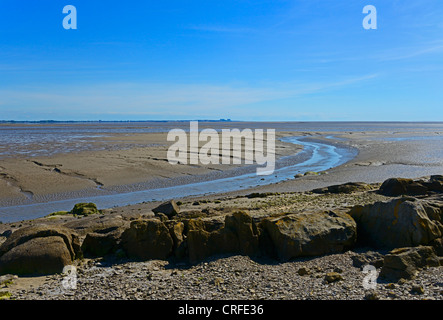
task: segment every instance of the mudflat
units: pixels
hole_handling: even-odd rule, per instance
[[[173,142],[167,140],[167,131],[173,128],[189,129],[189,122],[160,122],[143,124],[58,124],[55,129],[61,130],[62,142],[50,140],[37,143],[39,136],[25,146],[26,152],[14,153],[14,148],[21,147],[16,144],[4,144],[0,168],[0,206],[4,207],[108,194],[129,192],[165,186],[183,185],[204,180],[216,179],[233,170],[248,165],[221,164],[215,165],[189,164],[171,165],[167,158],[167,151]],[[212,128],[217,129],[227,128],[276,129],[276,140],[275,157],[279,159],[300,153],[302,146],[280,140],[284,137],[297,136],[314,138],[326,143],[337,144],[357,150],[357,156],[346,163],[327,170],[327,174],[296,177],[281,182],[261,185],[252,190],[278,192],[303,191],[328,185],[356,181],[371,183],[381,182],[390,177],[405,177],[414,178],[443,172],[443,152],[440,146],[443,141],[443,124],[413,124],[405,123],[383,124],[359,123],[308,124],[298,123],[210,122],[200,124],[200,129]],[[32,137],[35,129],[52,132],[54,125],[29,125],[26,129]],[[81,140],[68,138],[82,128],[89,135]],[[4,125],[0,128],[14,131],[14,125]],[[252,191],[239,189],[235,194],[246,194]],[[24,125],[15,125],[21,129]]]

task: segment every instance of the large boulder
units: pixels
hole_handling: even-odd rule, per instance
[[[168,229],[163,222],[157,219],[145,219],[147,220],[140,219],[131,222],[130,227],[122,233],[120,245],[126,253],[128,257],[134,258],[139,260],[164,259],[168,258],[172,252],[173,246],[173,240]]]
[[[302,256],[314,256],[341,252],[346,248],[353,246],[356,240],[357,232],[357,227],[354,220],[347,213],[328,211],[323,212],[305,212],[285,215],[280,217],[272,218],[267,218],[262,221],[262,226],[272,242],[277,256],[281,261],[285,261]]]
[[[101,257],[114,252],[119,248],[122,233],[129,227],[130,223],[122,218],[122,216],[105,216],[102,215],[98,216],[87,217],[79,220],[70,221],[64,225],[74,230],[79,234],[85,237],[82,246],[82,250],[85,255],[95,257]]]
[[[338,194],[343,193],[347,194],[355,192],[367,191],[372,189],[372,187],[368,184],[360,182],[351,182],[349,183],[342,184],[336,185],[334,185],[322,188],[318,188],[311,191],[314,193],[322,194],[329,193]]]
[[[73,260],[82,256],[79,239],[71,230],[59,226],[37,225],[19,229],[12,234],[0,247],[0,273],[11,273],[19,275],[31,275],[50,274],[58,272],[62,272],[64,266],[71,264]]]
[[[442,213],[443,205],[441,202],[433,202],[407,197],[409,198],[399,198],[384,202],[378,202],[364,206],[356,206],[348,213],[357,221],[359,242],[364,245],[374,246],[378,248],[389,249],[404,247],[409,247],[428,244],[434,240],[443,237]]]
[[[31,239],[28,241],[13,248],[0,257],[0,274],[10,273],[18,275],[42,275],[58,273],[62,272],[64,267],[72,263],[71,256],[62,238],[54,236]]]
[[[96,214],[100,213],[100,212],[97,208],[97,206],[93,203],[77,203],[70,212],[71,214],[85,216]]]
[[[169,218],[170,218],[176,215],[180,212],[180,209],[176,202],[173,200],[171,200],[163,203],[157,207],[151,210],[155,213],[160,213],[164,214]]]
[[[425,195],[431,192],[435,192],[439,193],[443,192],[443,176],[439,175],[432,175],[428,180],[420,179],[416,180],[403,178],[390,178],[383,182],[379,189],[379,193],[386,196],[399,197],[397,196],[405,195],[414,196]]]
[[[420,268],[427,267],[436,267],[440,266],[438,258],[435,253],[433,248],[430,246],[419,246],[415,247],[399,248],[392,251],[384,257],[383,266],[380,272],[380,277],[384,278],[391,281],[397,281],[401,279],[414,279]]]
[[[76,234],[83,236],[93,232],[100,233],[106,233],[119,228],[125,228],[129,227],[129,222],[120,215],[94,215],[92,216],[84,217],[81,219],[75,219],[63,224],[64,227],[74,230]]]
[[[187,222],[187,244],[190,262],[196,262],[214,255],[223,254],[239,254],[251,256],[255,256],[259,254],[259,233],[251,216],[247,213],[243,211],[238,211],[226,216],[223,222],[215,218],[201,219],[192,219]]]

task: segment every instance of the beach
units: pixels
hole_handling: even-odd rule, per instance
[[[186,127],[186,123],[155,124],[155,132],[143,132],[145,124],[138,124],[125,132],[109,130],[105,136],[94,134],[68,152],[55,152],[49,156],[3,156],[0,166],[1,203],[5,211],[19,212],[28,205],[48,206],[48,211],[31,219],[25,219],[26,215],[15,218],[10,214],[0,226],[0,245],[18,230],[35,227],[54,228],[67,228],[76,234],[83,249],[86,238],[100,233],[106,237],[116,230],[129,230],[134,222],[160,221],[167,226],[174,225],[176,219],[152,212],[157,206],[167,200],[176,200],[180,208],[179,218],[187,227],[177,234],[189,238],[187,223],[194,219],[204,219],[207,230],[203,233],[223,231],[224,219],[243,210],[254,226],[274,217],[289,215],[322,212],[337,212],[340,217],[356,207],[392,201],[392,197],[378,193],[381,184],[389,178],[429,179],[443,172],[442,150],[443,124],[380,123],[358,124],[353,123],[313,124],[283,123],[206,123],[203,127],[275,128],[277,139],[276,145],[277,172],[285,172],[285,178],[275,183],[267,183],[271,178],[263,175],[259,186],[243,187],[227,192],[210,192],[182,197],[177,195],[156,201],[149,200],[107,207],[98,206],[101,213],[83,216],[68,213],[52,215],[51,203],[83,199],[120,198],[125,201],[133,194],[156,189],[163,190],[225,180],[236,184],[235,175],[251,174],[251,169],[244,165],[171,165],[167,160],[166,154],[171,142],[166,141],[165,128]],[[142,262],[115,256],[85,257],[75,262],[78,273],[78,290],[63,289],[60,284],[64,276],[60,274],[31,277],[13,277],[9,286],[3,288],[15,299],[287,299],[369,299],[372,295],[360,285],[365,275],[354,260],[371,252],[386,256],[390,251],[352,245],[341,251],[280,261],[274,257],[251,258],[247,255],[225,254],[204,255],[197,261],[152,258]],[[430,266],[424,268],[415,278],[400,283],[382,282],[377,286],[376,299],[442,299],[441,280],[442,267]],[[311,161],[314,157],[308,153],[300,156],[305,148],[311,146],[331,146],[347,155],[336,166],[317,172],[303,167],[304,172],[297,171],[297,161]],[[311,192],[315,189],[356,182],[357,189],[343,193]],[[338,273],[341,280],[328,282],[324,278],[330,273]],[[289,137],[301,137],[305,146],[285,141]],[[413,293],[416,286],[423,286],[424,293]],[[285,274],[286,287],[281,288],[281,274]],[[87,124],[109,127],[113,124]],[[432,195],[429,201],[442,201]],[[309,271],[302,275],[301,269]]]
[[[11,208],[21,205],[44,203],[73,199],[87,199],[94,196],[127,194],[117,205],[135,204],[146,201],[171,199],[188,195],[171,189],[168,194],[164,188],[188,185],[205,181],[213,181],[254,172],[247,164],[172,165],[168,162],[167,151],[172,144],[167,138],[167,131],[176,128],[189,130],[189,122],[143,123],[122,123],[50,124],[2,125],[3,132],[10,132],[13,137],[17,130],[29,142],[24,145],[3,142],[0,169],[0,207]],[[287,171],[282,178],[272,179],[273,175],[260,177],[255,183],[260,185],[245,185],[243,181],[229,183],[231,188],[204,187],[207,192],[199,191],[191,196],[211,196],[211,188],[215,194],[225,193],[244,194],[256,191],[265,192],[281,192],[304,191],[323,186],[348,182],[381,182],[390,177],[402,177],[415,178],[443,172],[443,155],[440,146],[443,139],[443,128],[441,124],[421,123],[274,123],[234,122],[202,122],[199,129],[212,128],[218,130],[226,128],[276,129],[275,159],[289,160],[281,166],[294,167],[293,171]],[[324,170],[326,174],[293,178],[299,173],[294,166],[305,159],[298,159],[304,146],[282,140],[291,136],[315,139],[326,144],[339,145],[344,149],[352,150],[351,155],[338,165]],[[158,189],[157,196],[143,195],[131,200],[131,192]],[[56,132],[45,141],[38,138],[54,131]],[[305,167],[303,171],[317,171]],[[62,207],[53,211],[70,209]],[[26,216],[17,218],[23,220]]]

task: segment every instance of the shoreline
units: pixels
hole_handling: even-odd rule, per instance
[[[236,254],[214,254],[194,262],[179,259],[173,256],[163,259],[136,260],[114,254],[97,257],[88,255],[74,262],[76,270],[76,288],[63,287],[66,275],[62,273],[48,275],[17,277],[6,275],[8,285],[0,288],[0,292],[7,292],[11,299],[24,300],[127,300],[131,299],[148,300],[299,300],[366,300],[370,299],[385,300],[402,300],[443,299],[443,292],[439,284],[443,274],[443,265],[424,267],[413,278],[396,282],[382,278],[377,280],[376,287],[369,290],[362,285],[367,274],[361,270],[365,263],[380,263],[370,259],[380,259],[389,254],[387,250],[361,244],[356,244],[342,252],[299,257],[284,261],[271,257],[252,257]],[[354,190],[349,193],[323,193],[301,192],[261,194],[254,196],[221,196],[217,200],[203,199],[199,201],[189,199],[180,204],[180,215],[185,219],[199,219],[219,228],[221,220],[237,210],[247,211],[254,221],[321,210],[347,211],[356,206],[391,201],[397,199],[377,193],[381,184],[365,185],[365,191]],[[165,223],[175,221],[153,213],[153,203],[104,210],[101,214],[83,216],[65,215],[47,217],[18,223],[0,224],[0,236],[7,231],[39,226],[47,229],[64,227],[77,232],[83,248],[88,235],[107,232],[122,223],[128,226],[139,221],[151,221],[159,219]],[[327,280],[330,274],[336,275],[338,280]],[[443,198],[438,195],[443,208]]]
[[[17,165],[11,175],[7,162],[3,161],[1,168],[0,190],[16,189],[15,200],[11,203],[4,202],[9,192],[3,192],[3,207],[20,206],[34,198],[40,202],[93,197],[103,195],[107,189],[108,194],[135,192],[151,189],[159,183],[166,182],[166,186],[185,185],[198,179],[207,180],[238,170],[245,170],[244,166],[174,166],[168,164],[164,155],[168,146],[164,144],[166,133],[150,133],[148,134],[120,134],[105,138],[99,142],[109,145],[117,144],[121,150],[86,152],[59,155],[46,158],[34,158],[11,161]],[[443,136],[440,131],[430,132],[337,132],[325,131],[323,132],[297,132],[296,135],[358,150],[358,154],[351,160],[334,168],[327,170],[327,174],[298,177],[293,179],[227,192],[220,192],[215,195],[210,194],[185,196],[184,198],[211,198],[224,195],[244,195],[254,192],[280,192],[303,191],[335,184],[350,182],[380,183],[389,177],[400,177],[415,178],[443,173],[443,162],[436,156],[430,161],[415,156],[429,153],[440,142]],[[291,155],[295,158],[301,151],[300,146],[280,140],[296,134],[292,131],[277,131],[278,143],[276,150],[278,160]],[[150,146],[141,148],[134,147],[142,142]],[[413,138],[421,135],[431,138],[427,140]],[[5,181],[10,186],[1,186]],[[145,182],[147,175],[152,178]],[[150,153],[149,159],[143,158]],[[17,172],[24,169],[20,176]]]
[[[315,160],[310,167],[302,169],[302,172],[316,170],[323,171],[347,161],[355,155],[355,150],[341,144],[337,141],[324,141],[317,139],[298,137],[286,134],[279,134],[277,149],[287,149],[277,153],[276,166],[275,172],[268,176],[258,176],[253,172],[258,165],[225,165],[226,170],[219,169],[193,175],[187,175],[179,174],[175,177],[166,178],[154,178],[147,181],[125,185],[107,186],[94,180],[97,185],[95,190],[87,189],[80,192],[54,195],[44,202],[46,196],[40,197],[34,195],[29,199],[10,205],[5,205],[0,209],[11,216],[16,212],[20,212],[24,209],[33,212],[48,207],[48,211],[54,212],[68,209],[62,205],[71,206],[77,202],[97,202],[103,204],[102,207],[107,208],[118,206],[116,199],[120,199],[120,203],[134,203],[165,200],[173,198],[198,197],[210,194],[220,194],[230,189],[234,192],[241,190],[247,190],[255,186],[272,184],[272,181],[282,181],[290,179],[298,172],[296,168],[302,166],[306,160],[314,160],[314,154],[309,155],[311,151],[307,150],[307,147],[314,147],[319,150],[330,148],[335,152],[330,154],[336,158],[321,157]],[[13,220],[3,214],[3,222],[9,222]],[[41,167],[47,166],[38,161],[31,161]],[[51,171],[58,170],[59,175],[62,171],[55,165]],[[114,204],[105,204],[108,198],[112,200]],[[204,166],[199,166],[200,171],[204,171]],[[304,143],[298,139],[308,139]],[[20,189],[21,193],[27,192]],[[17,217],[17,221],[23,219]]]

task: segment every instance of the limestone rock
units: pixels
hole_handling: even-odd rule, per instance
[[[155,213],[160,213],[164,214],[169,218],[170,218],[176,215],[180,212],[180,209],[176,202],[173,200],[166,202],[151,210]]]
[[[325,211],[327,212],[306,212],[294,214],[289,214],[281,217],[273,218],[267,218],[262,221],[263,228],[269,236],[273,244],[277,256],[280,260],[284,261],[301,256],[313,256],[340,252],[347,248],[353,246],[356,240],[357,230],[355,222],[349,215],[339,212]]]
[[[171,254],[173,247],[173,239],[172,239],[168,229],[165,224],[157,219],[148,219],[144,220],[136,220],[131,222],[130,227],[123,232],[121,236],[121,246],[129,257],[142,260],[159,259],[166,259]]]
[[[190,261],[194,262],[214,255],[231,253],[234,254],[240,254],[252,256],[259,254],[259,236],[258,231],[251,217],[246,212],[238,211],[226,216],[223,224],[221,224],[217,221],[212,220],[212,223],[208,223],[209,219],[191,219],[187,224],[187,243]]]
[[[430,246],[419,246],[417,247],[412,247],[395,249],[385,256],[383,266],[380,272],[380,277],[393,281],[397,281],[401,279],[414,279],[419,269],[428,266],[439,266],[439,261],[432,247]]]
[[[378,268],[382,267],[384,258],[383,254],[382,254],[378,252],[371,251],[369,251],[364,253],[356,255],[351,258],[353,262],[353,266],[358,268],[362,268],[362,270],[365,265],[371,265],[377,268]]]
[[[322,188],[318,188],[311,191],[314,193],[322,194],[327,193],[332,193],[336,194],[343,193],[347,194],[360,191],[366,191],[371,189],[371,186],[365,183],[359,182],[349,182],[351,183],[347,183],[338,185],[334,185]]]
[[[435,239],[443,237],[442,208],[439,204],[423,200],[419,200],[410,198],[400,198],[385,202],[378,202],[364,206],[356,206],[352,208],[349,214],[357,221],[359,241],[365,245],[371,245],[376,247],[389,249],[422,245],[426,245]]]
[[[20,275],[42,275],[58,273],[62,272],[64,267],[72,263],[71,253],[68,249],[62,237],[56,236],[48,236],[42,237],[33,238],[25,242],[13,247],[0,257],[0,274],[9,273]]]
[[[6,253],[16,247],[34,238],[55,237],[60,237],[65,244],[70,255],[72,260],[81,257],[82,253],[78,236],[71,230],[67,228],[60,226],[55,226],[40,224],[42,225],[37,225],[21,228],[12,233],[8,239],[0,246],[0,257]]]
[[[406,195],[415,196],[428,194],[430,192],[436,192],[440,193],[443,192],[443,176],[439,175],[433,175],[427,181],[422,179],[417,180],[401,178],[392,178],[385,180],[379,189],[379,193],[383,195],[397,197],[397,196]]]

